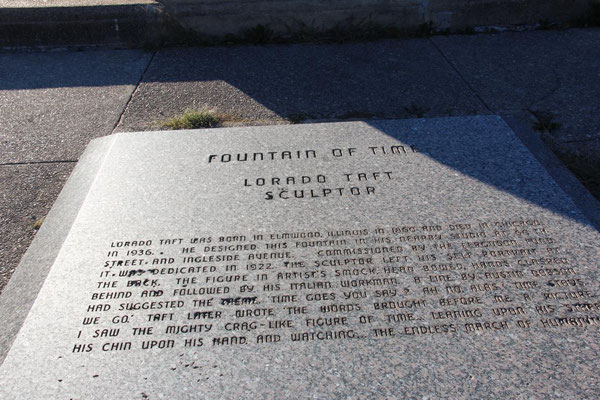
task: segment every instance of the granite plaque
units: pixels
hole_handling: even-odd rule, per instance
[[[0,399],[25,399],[458,398],[596,398],[600,396],[600,337],[599,233],[499,116],[476,117],[236,128],[197,131],[122,133],[96,140],[84,155],[57,204],[19,269],[49,271],[14,340],[8,342],[0,372]],[[3,325],[13,321],[4,298]]]

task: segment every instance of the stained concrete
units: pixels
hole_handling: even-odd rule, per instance
[[[159,3],[151,0],[103,0],[99,1],[87,0],[80,1],[68,0],[0,0],[0,47],[11,48],[55,46],[133,46],[142,47],[150,43],[159,44],[169,31],[167,17]]]
[[[433,31],[442,32],[450,30],[454,32],[476,27],[556,25],[563,26],[582,21],[590,12],[590,2],[586,0],[531,0],[526,2],[506,0],[482,0],[467,2],[448,0],[403,0],[394,2],[379,0],[306,0],[301,2],[286,0],[240,0],[223,2],[219,0],[113,0],[85,1],[63,0],[1,0],[0,5],[0,46],[57,46],[107,45],[132,47],[160,46],[165,43],[198,42],[213,40],[222,41],[232,36],[242,39],[265,34],[284,38],[292,36],[300,37],[328,32],[366,32],[395,30],[396,34],[421,34]]]
[[[334,29],[371,29],[378,26],[392,27],[402,31],[413,32],[425,29],[462,29],[475,26],[536,24],[542,21],[566,23],[581,18],[589,8],[589,2],[584,0],[555,0],[551,1],[535,0],[523,1],[491,0],[481,0],[468,2],[448,0],[401,0],[397,1],[369,0],[358,1],[350,0],[307,0],[300,2],[285,0],[241,0],[224,2],[217,0],[164,0],[165,8],[181,25],[203,35],[223,36],[228,34],[243,35],[245,30],[251,30],[260,24],[279,34],[309,33]]]

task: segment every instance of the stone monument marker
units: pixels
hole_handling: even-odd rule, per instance
[[[500,117],[474,117],[237,128],[200,131],[121,133],[92,142],[2,298],[0,313],[5,345],[0,373],[0,399],[10,399],[460,398],[592,398],[600,396],[599,233]],[[17,285],[21,275],[29,273],[44,282],[38,292]],[[33,304],[18,305],[20,296],[35,298]]]

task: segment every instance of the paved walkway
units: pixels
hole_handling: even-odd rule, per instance
[[[560,125],[543,135],[552,146],[586,171],[600,171],[600,29],[572,29],[563,31],[539,31],[463,36],[437,36],[425,39],[389,40],[365,43],[320,45],[313,44],[166,49],[154,52],[135,50],[68,51],[0,54],[0,287],[1,291],[35,234],[35,228],[50,208],[77,160],[91,139],[120,131],[159,129],[162,121],[190,109],[215,111],[225,116],[225,124],[278,124],[301,120],[309,122],[363,118],[404,118],[483,114],[500,114],[529,126],[556,123]]]

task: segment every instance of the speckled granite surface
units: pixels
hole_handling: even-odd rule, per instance
[[[600,396],[598,272],[600,234],[498,116],[477,117],[236,128],[205,131],[122,133],[95,141],[65,188],[74,200],[68,206],[59,198],[60,213],[51,213],[18,271],[29,268],[51,269],[31,309],[14,305],[11,312],[28,315],[6,357],[0,369],[0,397],[21,399],[372,398],[591,398]],[[49,243],[56,253],[36,265],[36,253]],[[0,303],[0,319],[7,320],[7,303]],[[14,293],[17,279],[5,291]]]

